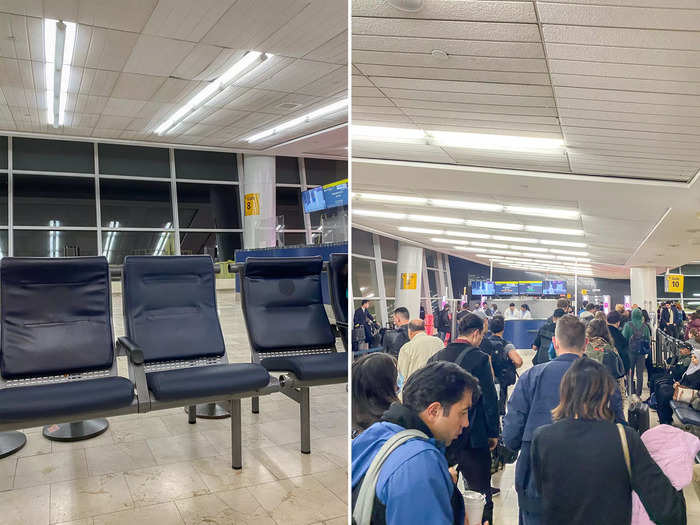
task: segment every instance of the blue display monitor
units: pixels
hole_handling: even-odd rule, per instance
[[[494,283],[490,281],[472,281],[471,284],[472,296],[493,296],[495,293]]]
[[[518,291],[519,295],[531,295],[538,296],[542,295],[543,287],[543,281],[520,281],[518,285]]]
[[[326,209],[326,205],[324,193],[324,189],[321,187],[316,187],[302,193],[303,208],[305,213],[309,213]]]
[[[509,281],[497,281],[494,283],[495,289],[495,296],[502,296],[519,295],[519,283],[516,281],[513,282]]]
[[[543,295],[567,295],[567,286],[566,281],[544,281],[543,290]]]
[[[348,180],[345,179],[334,183],[323,186],[323,190],[326,209],[348,205]]]

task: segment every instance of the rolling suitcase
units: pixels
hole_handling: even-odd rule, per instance
[[[630,403],[628,411],[628,421],[629,425],[641,434],[649,429],[650,424],[649,419],[649,406],[645,403],[639,401]]]

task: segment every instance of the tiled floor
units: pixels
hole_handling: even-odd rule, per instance
[[[501,488],[501,492],[494,500],[494,525],[518,525],[518,501],[514,486],[515,464],[506,466],[505,470],[496,474],[492,479],[492,486]],[[693,487],[689,486],[684,491],[688,520],[688,524],[700,524],[700,500]],[[524,361],[523,371],[532,366],[533,351],[520,351]],[[650,411],[650,422],[652,426],[658,425],[658,418],[655,411]],[[645,386],[644,399],[649,396]],[[512,392],[512,386],[509,391]]]
[[[243,400],[243,470],[231,470],[230,420],[198,420],[196,425],[189,425],[184,410],[178,409],[110,418],[110,429],[98,438],[74,443],[51,442],[43,438],[39,428],[27,429],[28,444],[15,455],[0,460],[0,525],[107,525],[274,524],[295,525],[314,524],[343,525],[347,523],[347,392],[345,384],[313,388],[311,396],[312,454],[303,456],[299,451],[298,405],[279,393],[260,398],[260,415],[251,414],[249,400]],[[217,298],[230,362],[250,362],[249,347],[240,308],[232,292],[220,292]],[[120,295],[114,297],[115,334],[123,334]],[[120,363],[120,373],[126,376],[125,363]]]

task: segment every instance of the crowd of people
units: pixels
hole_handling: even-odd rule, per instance
[[[641,436],[626,420],[623,408],[629,395],[640,394],[652,332],[639,307],[626,314],[615,309],[606,315],[594,306],[585,308],[577,315],[566,300],[562,300],[533,340],[534,366],[518,376],[524,360],[519,351],[503,337],[507,313],[495,312],[486,305],[455,311],[457,332],[449,342],[426,333],[423,319],[409,319],[409,312],[398,308],[393,317],[406,331],[398,350],[364,354],[352,366],[352,496],[355,522],[359,525],[413,523],[468,524],[461,489],[482,493],[485,504],[481,523],[493,525],[493,499],[499,490],[491,485],[493,459],[501,452],[517,453],[515,480],[521,525],[550,524],[631,523],[633,515],[647,515],[654,523],[681,525],[686,523],[685,502],[681,488],[655,454],[667,453],[653,448],[656,427]],[[668,368],[674,375],[674,389],[700,384],[700,357],[688,346]],[[686,445],[673,451],[692,467],[693,457],[700,449],[700,440],[691,435],[675,440]],[[373,483],[371,492],[361,491],[364,483]]]

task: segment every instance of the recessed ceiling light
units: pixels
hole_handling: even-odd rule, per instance
[[[368,210],[353,208],[352,213],[356,215],[362,216],[382,218],[393,219],[406,219],[406,214],[401,213],[387,212],[372,210]]]
[[[434,235],[440,235],[447,232],[440,230],[435,229],[419,228],[401,226],[397,229],[404,232],[420,233]]]
[[[466,224],[470,226],[476,227],[487,228],[499,229],[512,230],[523,230],[524,226],[521,224],[496,222],[476,220],[465,220]]]
[[[550,250],[546,248],[535,247],[529,246],[524,246],[510,245],[511,248],[514,249],[525,251],[538,252],[542,253],[543,252],[549,252]]]
[[[497,135],[489,134],[455,132],[434,130],[425,130],[431,142],[439,146],[488,150],[518,151],[531,152],[560,151],[563,147],[563,140],[531,137]]]
[[[509,245],[496,243],[480,242],[473,241],[471,244],[475,246],[479,246],[487,248],[492,248],[507,249]]]
[[[513,242],[526,243],[535,244],[539,242],[537,239],[506,236],[498,236],[494,235],[493,238],[495,240],[509,241]]]
[[[545,208],[531,207],[515,206],[505,205],[505,213],[523,215],[547,217],[568,220],[576,220],[580,218],[580,212],[577,210],[567,209]]]
[[[437,199],[429,199],[430,204],[437,207],[455,208],[459,209],[495,212],[503,212],[503,206],[498,204],[488,203],[471,202]]]
[[[449,57],[448,53],[443,50],[437,49],[435,49],[431,51],[431,56],[439,60],[447,60]]]
[[[419,215],[408,215],[409,220],[424,222],[430,222],[450,224],[459,224],[464,223],[462,219],[450,217],[429,216]]]
[[[429,239],[433,242],[438,243],[450,244],[467,245],[472,244],[468,241],[467,241],[456,239],[434,238]]]
[[[487,239],[491,238],[491,235],[487,234],[474,233],[470,232],[452,231],[446,231],[443,233],[449,236],[464,237],[470,238]]]

